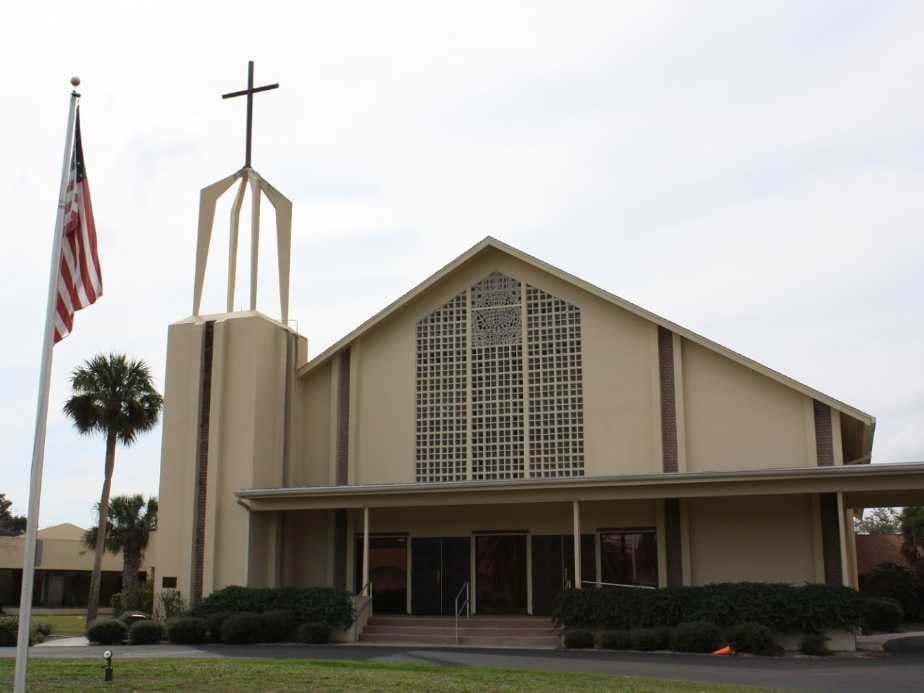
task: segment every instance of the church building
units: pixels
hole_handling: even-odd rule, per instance
[[[901,493],[924,487],[921,465],[870,465],[875,418],[492,238],[485,239],[327,349],[310,355],[307,340],[285,324],[254,311],[194,316],[169,326],[156,587],[176,587],[193,603],[222,586],[329,585],[359,593],[370,582],[376,613],[451,614],[467,582],[475,614],[547,614],[565,587],[702,585],[710,582],[761,581],[857,585],[852,509],[901,501]]]
[[[462,605],[473,614],[549,615],[561,591],[623,585],[644,588],[746,581],[857,585],[853,511],[868,507],[920,503],[924,488],[923,464],[871,464],[875,417],[747,358],[491,237],[484,239],[325,350],[316,354],[288,322],[292,203],[251,167],[252,96],[277,86],[254,87],[251,62],[247,89],[224,96],[248,96],[245,166],[201,191],[192,316],[169,326],[160,482],[160,516],[156,549],[150,559],[156,590],[177,589],[191,606],[223,586],[331,586],[356,593],[357,604],[381,614],[455,615]],[[200,306],[217,200],[233,186],[226,311],[203,315]],[[275,210],[281,319],[257,311],[260,203],[264,196]],[[234,312],[239,215],[248,186],[251,197],[250,310]]]

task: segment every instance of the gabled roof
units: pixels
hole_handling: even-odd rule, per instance
[[[488,236],[370,318],[300,368],[297,375],[303,376],[325,362],[332,356],[373,328],[422,293],[486,249],[492,248],[534,267],[666,329],[684,338],[797,391],[857,420],[871,430],[875,425],[875,417],[804,384],[615,295],[496,239]]]
[[[72,540],[81,540],[86,530],[72,523],[61,523],[38,530],[37,535],[39,538],[46,539]]]

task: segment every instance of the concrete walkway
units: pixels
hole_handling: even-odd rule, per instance
[[[774,658],[745,657],[721,658],[700,655],[628,653],[592,651],[502,650],[498,649],[347,646],[269,645],[243,646],[210,645],[193,647],[163,644],[140,646],[98,646],[66,647],[36,646],[30,651],[33,658],[101,658],[104,650],[112,649],[116,668],[121,658],[258,658],[384,662],[464,666],[485,666],[546,671],[585,672],[700,682],[704,684],[719,683],[757,686],[790,691],[812,691],[818,693],[868,693],[873,690],[888,693],[921,693],[924,689],[924,656],[917,654],[890,654],[820,658],[796,657]],[[15,657],[15,647],[0,648],[0,657]]]

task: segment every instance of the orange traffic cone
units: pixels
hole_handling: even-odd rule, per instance
[[[730,656],[734,654],[733,650],[731,645],[727,645],[717,650],[712,653],[713,656]]]

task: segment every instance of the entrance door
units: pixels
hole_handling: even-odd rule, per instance
[[[551,615],[559,594],[568,586],[574,587],[574,548],[573,535],[537,535],[532,538],[533,614],[546,616]],[[595,566],[594,535],[581,535],[581,548],[582,578],[588,581],[595,580]]]
[[[476,537],[476,568],[477,612],[484,614],[522,614],[527,612],[527,590],[526,535],[482,535]]]
[[[470,580],[470,569],[469,538],[416,538],[412,540],[412,610],[413,614],[454,615],[454,598],[466,581]]]
[[[407,579],[407,539],[403,537],[370,537],[369,562],[369,578],[373,584],[373,608],[375,613],[406,613]],[[363,556],[362,537],[358,537],[355,543],[355,590],[357,594],[362,588],[362,564]]]

